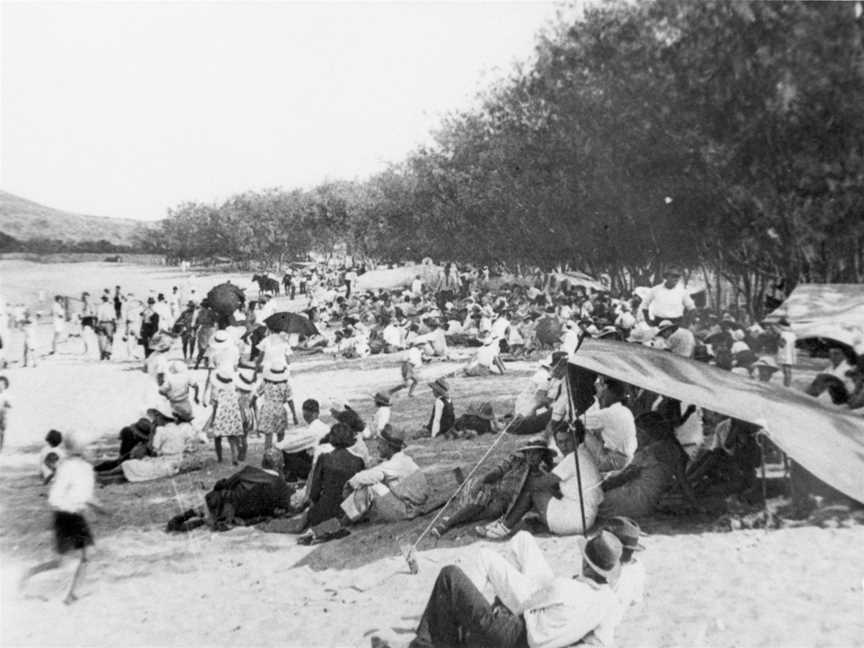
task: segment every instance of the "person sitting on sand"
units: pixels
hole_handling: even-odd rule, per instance
[[[44,484],[49,483],[56,473],[57,466],[61,460],[65,458],[65,452],[62,446],[63,436],[61,432],[52,429],[47,434],[45,438],[46,445],[41,449],[39,459],[40,475]]]
[[[482,345],[475,355],[469,362],[462,372],[467,376],[476,377],[487,376],[494,373],[505,374],[505,367],[503,362],[500,358],[500,347],[498,338],[493,337],[490,333],[486,333],[482,339]]]
[[[122,475],[128,482],[137,482],[150,481],[178,474],[198,464],[194,455],[200,444],[206,443],[206,436],[202,433],[196,432],[190,423],[162,420],[160,425],[154,425],[154,431],[141,457],[132,456],[121,462],[119,467],[109,470],[101,470],[99,474],[101,479]]]
[[[489,401],[472,401],[464,413],[455,420],[452,430],[444,435],[450,438],[472,438],[484,434],[496,434],[499,430],[498,422],[495,415],[493,404]]]
[[[439,573],[410,648],[457,648],[473,646],[488,646],[520,648],[551,648],[575,645],[602,625],[613,623],[618,604],[613,588],[621,571],[622,544],[610,531],[602,531],[584,544],[581,574],[576,576],[556,576],[533,537],[524,531],[517,534],[509,545],[512,562],[489,549],[481,549],[476,561],[464,571],[455,565],[445,566]],[[483,592],[490,588],[497,602],[492,604]],[[390,645],[379,641],[379,646]]]
[[[617,604],[613,613],[582,641],[586,645],[614,646],[614,634],[630,607],[637,605],[643,601],[646,577],[644,564],[637,559],[636,554],[646,549],[639,542],[642,532],[637,523],[630,518],[618,516],[606,520],[600,525],[601,529],[613,534],[622,545],[621,568],[618,579],[611,583]]]
[[[168,371],[164,376],[163,381],[158,390],[169,402],[173,418],[181,422],[191,422],[194,417],[191,394],[194,390],[194,403],[199,404],[199,385],[193,381],[183,361],[176,360],[170,363]]]
[[[346,526],[363,520],[389,522],[412,519],[422,513],[422,506],[427,502],[429,495],[429,486],[424,474],[417,465],[405,452],[405,433],[388,425],[378,439],[378,451],[383,463],[357,473],[346,483],[344,493],[348,493],[341,503],[341,515],[310,529],[297,540],[301,544],[311,544],[347,534]]]
[[[632,461],[638,445],[633,413],[624,405],[627,397],[627,388],[624,383],[607,377],[602,377],[597,380],[597,408],[593,407],[586,411],[584,423],[586,430],[584,442],[599,470],[604,473],[623,469]]]
[[[513,530],[526,514],[532,510],[539,514],[541,520],[553,534],[562,535],[583,533],[594,524],[603,496],[600,472],[591,453],[583,442],[574,453],[574,435],[566,428],[560,428],[556,435],[556,442],[564,457],[551,472],[546,472],[538,465],[529,472],[518,495],[502,518],[488,525],[474,529],[480,536],[492,539],[504,539],[510,536]],[[584,506],[585,527],[582,526],[582,506]],[[578,454],[579,472],[575,462]]]
[[[455,416],[452,399],[450,397],[449,385],[444,378],[440,378],[429,384],[435,398],[433,405],[433,409],[428,422],[423,429],[423,435],[428,434],[432,439],[441,434],[449,434],[455,423]]]
[[[468,523],[496,519],[504,515],[520,493],[525,482],[533,471],[544,463],[547,471],[552,470],[555,453],[542,440],[524,442],[518,449],[480,477],[473,478],[462,490],[463,495],[456,503],[456,512],[437,525],[432,531],[434,535],[440,537],[454,527]]]
[[[671,423],[655,411],[640,416],[637,420],[639,435],[639,447],[632,462],[621,472],[604,480],[603,485],[604,497],[599,509],[599,515],[603,518],[618,516],[641,517],[652,514],[664,493],[677,484],[683,488],[683,493],[690,502],[694,502],[693,494],[685,475],[688,457],[676,437]]]
[[[292,532],[299,532],[308,527],[313,527],[333,518],[339,518],[342,514],[341,505],[346,484],[351,478],[364,469],[364,461],[348,450],[355,442],[355,434],[347,424],[337,423],[332,428],[327,436],[328,443],[333,447],[332,451],[322,454],[316,462],[309,482],[308,495],[309,509],[292,519],[293,525]]]
[[[155,427],[173,420],[166,417],[156,409],[148,409],[146,418],[141,418],[136,423],[123,427],[119,434],[120,445],[118,458],[105,460],[95,465],[94,469],[99,477],[110,474],[118,468],[122,462],[130,458],[141,458],[148,456],[150,443]]]

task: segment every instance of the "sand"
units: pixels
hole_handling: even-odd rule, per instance
[[[269,646],[367,646],[371,634],[382,633],[406,643],[424,606],[438,569],[447,563],[465,564],[480,546],[497,546],[477,540],[467,529],[458,530],[439,543],[424,541],[419,554],[420,574],[411,575],[399,554],[399,541],[415,538],[430,518],[384,527],[359,527],[346,539],[311,548],[297,546],[293,537],[244,528],[216,534],[202,530],[174,537],[162,531],[167,518],[199,501],[216,479],[231,473],[231,466],[210,461],[203,470],[156,482],[98,488],[97,495],[114,513],[111,517],[90,516],[97,543],[78,602],[68,608],[60,602],[71,575],[69,568],[34,578],[23,597],[15,593],[14,582],[25,567],[51,556],[50,514],[45,503],[45,490],[35,476],[36,454],[47,428],[74,429],[94,442],[92,451],[114,443],[118,428],[136,419],[153,396],[153,387],[133,363],[97,363],[70,353],[47,359],[36,369],[9,369],[15,405],[5,448],[0,457],[0,501],[4,521],[0,533],[0,643],[4,646],[114,646],[252,645]],[[864,644],[864,573],[860,570],[864,528],[802,528],[711,533],[709,520],[649,520],[643,556],[649,576],[645,602],[628,614],[618,631],[619,646],[851,646]],[[369,394],[399,382],[397,359],[377,357],[362,361],[335,362],[323,357],[293,367],[297,397],[350,399],[365,416],[372,412]],[[531,367],[521,362],[505,377],[451,380],[458,409],[472,399],[492,398],[500,410],[521,387]],[[423,467],[445,468],[473,463],[489,441],[483,438],[470,442],[417,441],[409,449]],[[412,400],[402,392],[395,401],[394,421],[415,428],[426,420],[432,402],[427,389],[420,389]],[[562,573],[571,573],[578,557],[574,538],[541,537],[538,541]],[[456,363],[439,363],[424,369],[429,379],[454,370]],[[253,438],[250,459],[260,458],[260,440]],[[503,454],[516,442],[507,439],[498,450]]]

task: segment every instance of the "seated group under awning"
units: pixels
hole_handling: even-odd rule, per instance
[[[770,439],[793,460],[820,479],[851,498],[864,503],[864,418],[838,410],[830,409],[806,394],[741,376],[667,352],[633,344],[588,339],[570,359],[572,364],[615,379],[731,417],[751,422],[763,428]]]

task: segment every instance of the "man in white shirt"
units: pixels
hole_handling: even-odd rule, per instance
[[[416,275],[411,284],[411,291],[412,295],[417,296],[421,296],[423,289],[423,282],[420,275]]]
[[[577,643],[603,624],[612,625],[618,605],[612,586],[618,579],[622,549],[620,541],[610,532],[603,531],[586,542],[582,558],[582,574],[576,577],[562,576],[556,577],[531,536],[524,532],[515,536],[510,548],[517,566],[490,552],[481,553],[479,571],[473,578],[459,567],[448,565],[440,571],[415,637],[410,648],[434,648],[456,646],[495,646],[501,648],[563,648]],[[489,586],[502,603],[504,609],[496,607],[482,592]]]
[[[623,469],[632,462],[637,448],[636,426],[633,414],[623,403],[626,398],[626,386],[619,381],[607,377],[598,380],[598,400],[600,407],[589,409],[585,414],[585,446],[595,460],[600,471],[604,473]]]
[[[681,281],[681,272],[677,267],[671,266],[664,274],[664,282],[653,287],[641,307],[645,315],[646,320],[656,323],[666,319],[674,323],[680,323],[684,321],[685,314],[695,309],[695,304]]]
[[[55,354],[60,341],[66,332],[66,318],[65,309],[63,305],[63,299],[60,295],[56,295],[52,306],[52,318],[53,332],[51,349],[50,353]]]
[[[156,301],[152,308],[159,315],[159,331],[171,331],[174,321],[169,304],[166,301],[163,293],[158,293]]]
[[[382,338],[386,346],[385,352],[392,353],[404,348],[404,339],[405,333],[404,329],[397,324],[393,319],[390,319],[382,331]]]
[[[97,323],[97,334],[101,360],[107,360],[111,358],[113,344],[114,334],[116,330],[116,312],[114,307],[107,295],[103,295],[100,304],[97,309],[96,315]]]
[[[785,387],[790,387],[792,383],[792,368],[797,362],[797,351],[796,347],[797,337],[790,327],[787,319],[781,319],[776,325],[776,329],[778,333],[779,337],[778,341],[777,362],[782,368],[783,374],[783,383]]]

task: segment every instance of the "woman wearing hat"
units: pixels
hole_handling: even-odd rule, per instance
[[[233,370],[228,365],[224,365],[217,370],[211,385],[210,402],[213,407],[210,420],[206,427],[208,436],[214,439],[217,460],[222,463],[222,437],[228,438],[233,466],[238,464],[238,453],[243,432],[243,422],[237,392],[235,387]]]
[[[258,433],[265,436],[265,449],[269,449],[272,445],[273,435],[280,442],[283,438],[288,424],[286,406],[290,407],[294,421],[294,425],[299,425],[293,401],[293,396],[288,368],[284,361],[279,362],[277,358],[264,370],[262,382],[258,390]],[[293,468],[286,466],[286,473],[293,472]],[[302,476],[304,479],[308,474],[308,466]]]

